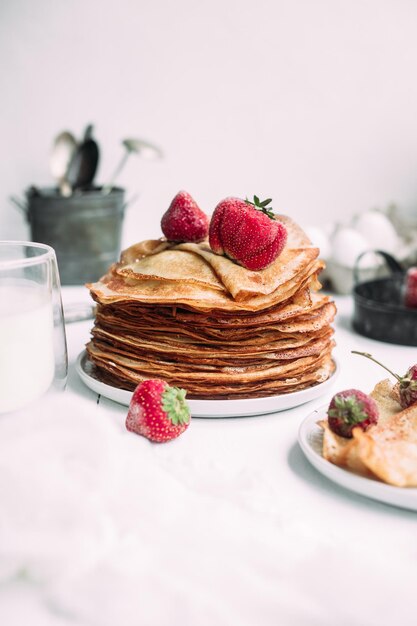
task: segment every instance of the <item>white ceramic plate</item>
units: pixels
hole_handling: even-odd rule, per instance
[[[349,490],[372,499],[403,508],[417,511],[417,488],[403,488],[392,486],[371,478],[363,477],[333,464],[323,458],[322,453],[322,429],[317,425],[318,421],[326,418],[327,406],[316,410],[303,421],[299,429],[298,440],[303,451],[310,463],[322,474],[334,482]]]
[[[243,417],[277,412],[296,407],[321,396],[332,386],[337,377],[339,369],[336,361],[336,368],[334,373],[327,381],[304,390],[276,396],[262,398],[227,400],[188,400],[192,416],[208,418]],[[94,392],[121,404],[128,406],[133,393],[102,382],[94,377],[92,366],[88,359],[87,353],[83,351],[78,357],[76,364],[76,369],[82,381]]]

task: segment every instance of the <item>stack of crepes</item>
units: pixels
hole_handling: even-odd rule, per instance
[[[174,244],[165,240],[148,240],[132,246],[123,252],[120,259],[99,282],[88,285],[97,304],[96,320],[87,349],[89,359],[94,365],[94,375],[104,382],[131,391],[145,378],[160,378],[173,385],[185,388],[189,398],[228,399],[271,396],[297,391],[325,381],[335,370],[331,355],[333,345],[331,324],[336,310],[333,302],[317,293],[320,285],[316,277],[325,265],[318,259],[319,250],[313,247],[303,231],[289,217],[278,215],[288,230],[287,244],[279,257],[266,269],[259,271],[247,270],[226,257],[212,253],[207,242]]]

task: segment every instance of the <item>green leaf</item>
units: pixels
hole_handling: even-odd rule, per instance
[[[176,426],[186,424],[188,424],[190,420],[190,412],[188,404],[185,399],[186,395],[186,390],[176,387],[167,386],[162,395],[162,408],[167,414],[172,424]]]
[[[358,424],[366,420],[368,416],[364,406],[364,403],[357,399],[355,395],[344,397],[336,396],[334,400],[335,408],[329,411],[329,415],[332,417],[338,417],[343,420],[347,424]]]
[[[252,203],[246,196],[245,202],[250,205],[255,207],[255,209],[261,211],[271,219],[274,220],[276,219],[272,208],[267,206],[273,199],[269,198],[261,202],[258,196],[254,195]]]
[[[263,208],[267,206],[272,200],[271,198],[270,198],[266,200],[262,202],[261,202],[259,206],[263,207]]]

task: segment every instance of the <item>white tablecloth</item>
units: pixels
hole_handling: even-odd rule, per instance
[[[336,486],[312,468],[297,445],[297,432],[302,419],[317,407],[327,403],[335,390],[353,387],[368,391],[386,374],[375,365],[349,353],[353,349],[368,351],[400,373],[417,360],[417,350],[372,341],[351,332],[351,298],[337,298],[336,353],[342,368],[336,385],[323,397],[286,412],[249,418],[195,419],[180,438],[167,444],[154,444],[125,430],[126,408],[96,395],[84,386],[75,373],[74,362],[89,336],[92,320],[67,325],[70,369],[67,391],[58,400],[50,399],[17,415],[0,417],[0,625],[5,626],[150,626],[253,626],[297,626],[415,624],[417,607],[417,514],[369,500]],[[65,288],[64,303],[89,299],[81,288]]]

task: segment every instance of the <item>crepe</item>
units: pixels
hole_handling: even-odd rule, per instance
[[[201,263],[197,255],[186,250],[177,249],[162,250],[158,255],[154,254],[126,265],[121,263],[116,270],[117,274],[135,279],[135,280],[172,281],[179,283],[192,284],[217,290],[224,291],[224,287],[209,264]]]
[[[277,216],[285,223],[288,233],[287,243],[281,255],[266,270],[250,271],[224,256],[213,253],[207,242],[176,244],[161,240],[150,240],[135,244],[123,252],[119,261],[98,281],[87,286],[98,306],[91,340],[86,347],[90,362],[95,366],[94,375],[106,382],[130,391],[145,378],[162,378],[170,384],[186,388],[189,398],[234,398],[257,397],[293,392],[323,382],[332,374],[334,367],[331,355],[334,344],[331,324],[337,310],[330,298],[319,295],[318,275],[325,264],[318,258],[319,250],[313,247],[301,228],[286,216]]]
[[[353,428],[353,439],[346,439],[338,436],[329,429],[327,421],[319,422],[324,430],[323,443],[323,457],[337,465],[348,468],[363,475],[375,477],[389,484],[401,487],[417,487],[417,406],[412,406],[404,410],[399,403],[398,389],[387,379],[377,384],[371,395],[377,403],[379,411],[379,419],[377,423],[364,432],[360,427]]]
[[[325,381],[334,372],[334,363],[328,353],[320,361],[319,367],[311,366],[306,368],[302,371],[282,372],[282,378],[268,379],[265,373],[254,380],[236,380],[234,376],[224,376],[221,382],[214,374],[209,381],[204,372],[200,372],[198,378],[191,379],[186,372],[185,381],[181,383],[177,373],[173,368],[169,368],[166,372],[158,368],[159,376],[172,385],[181,385],[188,390],[188,398],[221,399],[234,399],[263,397],[294,392]],[[95,346],[89,345],[89,353],[94,364],[94,373],[100,380],[127,390],[134,390],[137,384],[149,377],[149,372],[140,371],[141,364],[135,359],[132,364],[127,358],[109,359],[97,352]],[[211,373],[215,374],[214,368]]]
[[[276,290],[266,295],[257,295],[243,301],[235,300],[227,291],[202,285],[200,279],[196,278],[195,282],[170,279],[170,280],[157,279],[149,277],[146,279],[123,275],[121,268],[116,265],[112,266],[107,274],[98,282],[88,286],[94,299],[104,304],[119,302],[134,301],[151,304],[178,304],[194,310],[206,312],[214,310],[229,311],[259,311],[287,300],[300,289],[306,287],[314,289],[318,287],[316,280],[318,274],[324,267],[324,263],[317,260],[304,265],[298,273],[296,282],[293,276],[287,281],[279,285]],[[204,260],[200,263],[204,268]],[[200,277],[203,271],[197,275]]]
[[[263,270],[259,271],[248,270],[225,256],[212,253],[208,242],[180,244],[169,250],[164,250],[157,255],[143,256],[130,263],[124,263],[140,251],[136,246],[135,254],[125,253],[115,270],[117,274],[141,280],[170,280],[178,283],[204,284],[215,290],[226,290],[237,301],[270,294],[292,281],[296,275],[312,264],[319,254],[319,249],[312,246],[306,235],[290,218],[278,214],[277,218],[286,225],[287,233],[287,243],[282,253],[273,263]],[[154,250],[155,242],[149,245]],[[144,254],[144,246],[139,254]]]

